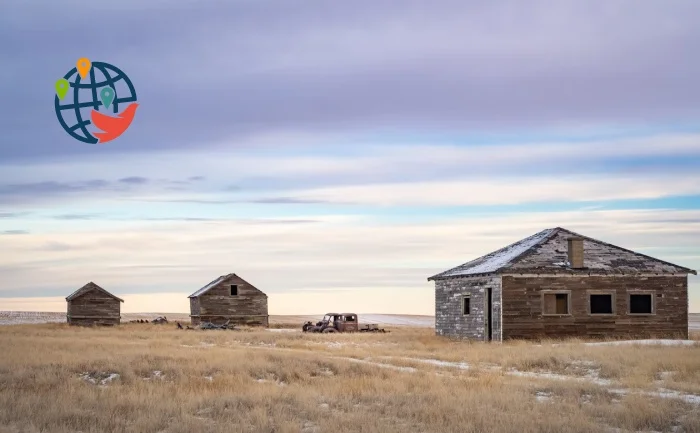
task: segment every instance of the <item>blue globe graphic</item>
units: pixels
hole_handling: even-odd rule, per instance
[[[137,101],[135,88],[125,73],[115,66],[102,62],[92,62],[90,72],[83,81],[76,68],[72,69],[62,77],[69,81],[70,88],[62,101],[56,94],[55,98],[55,109],[56,115],[63,129],[74,138],[80,141],[93,144],[98,143],[98,139],[90,133],[88,127],[92,124],[90,112],[94,109],[104,114],[113,115],[120,112],[120,105],[124,108],[126,104]],[[114,98],[111,104],[107,109],[99,98],[100,90],[108,86],[114,90]]]

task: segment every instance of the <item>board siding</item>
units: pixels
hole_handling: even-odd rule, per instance
[[[644,338],[665,337],[688,338],[688,300],[687,277],[677,276],[606,276],[528,277],[502,276],[503,327],[502,334],[504,339],[521,339],[573,337],[612,338]],[[542,316],[542,294],[544,290],[570,291],[570,315],[560,316]],[[588,293],[600,293],[604,291],[612,292],[614,296],[614,315],[589,315]],[[629,315],[628,294],[645,291],[652,294],[655,312],[651,315]]]
[[[231,324],[258,326],[269,326],[268,304],[267,295],[237,276],[233,275],[218,284],[197,298],[190,298],[191,310],[191,321],[194,326],[204,322],[209,322],[217,324],[222,324],[230,320]],[[229,287],[235,283],[238,287],[238,295],[230,296]]]
[[[501,339],[500,306],[501,288],[500,277],[468,277],[435,281],[435,327],[437,335],[466,339],[472,339],[481,341],[485,339],[484,329],[486,289],[491,288],[493,309],[492,316],[493,340],[497,341]],[[471,313],[466,316],[462,314],[462,298],[467,294],[470,298]]]
[[[100,324],[118,325],[120,322],[120,301],[96,289],[92,289],[67,302],[67,320],[69,324],[81,325]]]

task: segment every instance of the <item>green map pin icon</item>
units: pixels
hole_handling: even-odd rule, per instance
[[[62,100],[66,95],[70,87],[70,85],[69,81],[64,78],[60,78],[62,79],[57,80],[55,84],[55,87],[56,93],[59,98],[59,100]]]
[[[114,99],[115,94],[114,90],[110,87],[104,87],[100,92],[100,97],[105,109],[108,109],[112,103]]]

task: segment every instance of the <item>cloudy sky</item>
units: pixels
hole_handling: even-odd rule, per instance
[[[320,313],[337,308],[361,312],[433,314],[434,300],[428,277],[547,228],[559,226],[694,269],[700,269],[700,2],[695,0],[483,1],[150,0],[93,1],[5,0],[0,6],[0,215],[0,310],[65,311],[64,297],[91,279],[124,299],[123,311],[188,312],[187,296],[217,276],[234,271],[269,294],[270,314]],[[54,114],[54,82],[72,68],[80,56],[119,66],[135,85],[140,105],[133,124],[120,139],[101,145],[86,145],[63,132]],[[691,311],[700,312],[700,278],[690,276]]]

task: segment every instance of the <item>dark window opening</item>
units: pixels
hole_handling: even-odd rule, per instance
[[[238,290],[237,285],[231,285],[230,288],[230,295],[233,296],[237,296],[238,294]]]
[[[349,315],[350,316],[345,316],[345,321],[348,322],[354,322],[355,320],[355,316]]]
[[[544,314],[549,314],[564,315],[569,314],[569,295],[566,293],[545,293],[544,296]]]
[[[612,294],[591,294],[590,297],[590,314],[613,314],[613,309]]]
[[[631,294],[630,297],[630,314],[652,314],[652,294]]]
[[[470,313],[470,298],[465,296],[464,298],[463,296],[463,315],[469,315]]]

